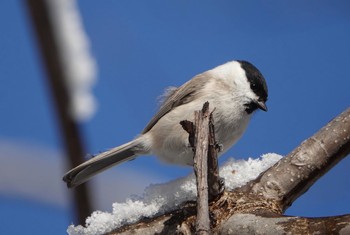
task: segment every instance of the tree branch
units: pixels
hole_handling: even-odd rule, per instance
[[[202,111],[195,111],[194,116],[194,126],[191,122],[185,121],[180,122],[184,129],[189,133],[189,137],[190,143],[194,151],[194,172],[196,177],[197,189],[197,211],[196,230],[196,234],[209,234],[210,226],[209,218],[208,193],[208,161],[209,129],[209,104],[207,101],[203,106]]]
[[[194,171],[196,176],[197,188],[197,211],[196,230],[196,234],[200,235],[204,235],[209,234],[210,228],[209,216],[208,195],[208,151],[209,115],[209,104],[207,101],[203,106],[202,111],[195,111],[196,141],[194,160]]]
[[[249,183],[244,187],[244,191],[260,195],[267,199],[272,199],[279,202],[282,211],[284,211],[300,196],[304,193],[323,175],[346,156],[350,153],[350,108],[349,108],[308,139],[304,141],[288,155],[266,171],[261,174],[257,179]]]
[[[259,208],[270,207],[269,203],[264,204],[262,199],[259,203],[254,203],[254,196],[245,202],[241,201],[248,199],[242,197],[241,193],[233,192],[225,192],[221,198],[210,205],[210,211],[216,219],[213,227],[211,231],[212,234],[234,234],[238,235],[245,234],[311,234],[350,234],[350,215],[337,216],[317,218],[308,218],[289,216],[285,216],[275,213],[260,213]],[[188,203],[183,207],[176,211],[163,215],[149,219],[145,219],[135,224],[122,227],[107,234],[112,235],[140,234],[145,235],[157,234],[161,235],[174,234],[194,234],[195,212],[195,205]],[[246,208],[250,208],[252,212],[245,212]]]
[[[318,179],[337,163],[350,153],[350,109],[348,109],[330,122],[318,132],[303,143],[289,154],[263,173],[256,179],[251,181],[246,185],[231,192],[226,191],[210,203],[209,208],[211,215],[211,233],[220,234],[320,234],[350,234],[350,215],[319,218],[286,217],[281,214]],[[135,224],[124,226],[108,234],[175,234],[180,232],[184,234],[194,233],[196,217],[195,212],[196,204],[187,201],[180,209],[149,219],[145,219]]]
[[[223,192],[225,188],[224,189],[224,184],[223,180],[219,176],[218,155],[218,151],[220,151],[220,144],[217,143],[215,137],[215,131],[213,114],[214,110],[210,113],[209,120],[209,137],[208,158],[208,176],[209,196],[209,200],[213,200]]]

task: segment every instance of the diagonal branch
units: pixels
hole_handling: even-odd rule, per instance
[[[272,199],[279,202],[283,212],[300,196],[304,193],[322,176],[346,156],[350,153],[350,107],[348,109],[328,123],[328,124],[311,137],[306,140],[299,146],[269,169],[261,174],[257,179],[249,183],[242,189],[262,196],[267,199]]]
[[[290,217],[282,215],[285,210],[316,181],[337,163],[350,153],[350,107],[330,122],[313,136],[306,140],[288,155],[263,173],[256,179],[251,181],[246,185],[231,192],[226,191],[210,203],[209,207],[212,220],[212,233],[217,234],[335,234],[350,234],[350,215],[316,218]],[[195,205],[189,201],[177,210],[117,229],[108,234],[175,234],[180,230],[186,234],[191,234],[196,220]]]

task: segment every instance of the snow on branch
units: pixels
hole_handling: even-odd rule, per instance
[[[309,189],[317,180],[331,169],[336,164],[349,154],[350,150],[350,108],[331,121],[314,135],[303,142],[282,160],[262,174],[257,179],[246,186],[244,190],[261,195],[268,199],[279,201],[282,211],[285,211],[295,200]]]
[[[194,174],[190,174],[189,176],[181,178],[162,184],[153,184],[146,188],[142,196],[128,198],[124,203],[114,203],[112,212],[107,212],[97,211],[93,212],[91,216],[87,218],[84,226],[80,225],[76,226],[72,225],[68,228],[69,235],[88,235],[103,234],[117,228],[136,222],[145,217],[153,217],[159,215],[165,214],[178,209],[187,201],[195,201],[197,192]],[[245,185],[249,181],[255,179],[259,174],[280,160],[282,156],[272,153],[264,155],[257,159],[239,160],[229,159],[224,165],[220,167],[220,176],[224,178],[226,189],[231,191],[238,187]]]
[[[221,167],[220,174],[225,180],[225,192],[209,204],[211,223],[211,232],[219,234],[272,234],[324,234],[350,234],[350,215],[316,218],[308,218],[288,216],[283,216],[283,212],[318,179],[337,163],[350,153],[350,108],[349,108],[304,142],[284,158],[275,154],[264,155],[261,159],[232,162],[228,163]],[[69,234],[143,234],[174,234],[180,231],[185,234],[193,234],[195,230],[196,212],[196,205],[195,201],[196,190],[194,177],[192,175],[183,179],[179,179],[167,184],[150,186],[142,197],[135,199],[128,199],[126,203],[117,203],[113,204],[114,209],[112,213],[100,212],[95,212],[87,219],[85,227],[81,226],[70,226],[68,230]]]

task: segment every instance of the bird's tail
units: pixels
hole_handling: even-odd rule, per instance
[[[98,155],[89,160],[74,168],[65,174],[63,178],[69,188],[75,187],[85,182],[95,175],[115,165],[122,163],[122,162],[134,159],[137,155],[141,154],[142,147],[139,141],[137,139],[122,145],[114,148]]]

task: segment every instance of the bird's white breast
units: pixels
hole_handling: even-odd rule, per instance
[[[250,117],[245,111],[245,109],[240,99],[236,97],[232,90],[228,87],[219,90],[212,88],[219,85],[213,80],[204,87],[200,97],[188,103],[175,108],[160,119],[149,133],[152,137],[152,153],[156,155],[162,160],[169,163],[184,165],[193,165],[193,152],[189,145],[188,138],[188,133],[181,128],[180,121],[185,120],[194,121],[194,110],[200,110],[205,102],[209,101],[210,108],[211,110],[215,109],[213,117],[214,121],[217,142],[223,146],[223,152],[227,151],[242,135],[248,124]],[[225,84],[218,84],[220,85],[225,86]]]

